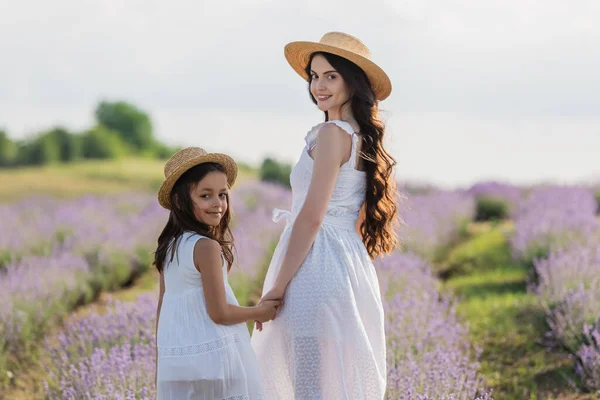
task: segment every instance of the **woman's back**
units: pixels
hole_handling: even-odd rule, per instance
[[[327,210],[318,232],[301,266],[287,287],[284,302],[275,320],[265,324],[262,333],[255,330],[252,340],[262,371],[268,399],[306,398],[333,399],[382,399],[386,388],[385,340],[383,326],[383,310],[378,282],[374,267],[360,235],[355,230],[360,208],[364,202],[366,189],[366,175],[355,168],[357,136],[349,125],[342,121],[330,121],[345,130],[352,138],[352,148],[349,160],[341,166]],[[292,171],[293,207],[288,215],[288,223],[281,235],[265,279],[263,295],[272,288],[290,242],[293,224],[304,203],[313,173],[313,162],[309,154],[319,132],[320,124],[307,133],[305,149]]]

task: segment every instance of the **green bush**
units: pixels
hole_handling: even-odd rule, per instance
[[[289,188],[290,186],[290,181],[291,165],[278,162],[274,159],[268,157],[264,159],[259,171],[259,176],[262,181],[277,183]]]
[[[37,136],[24,140],[17,145],[17,152],[12,164],[21,165],[43,165],[53,163],[75,161],[81,157],[81,141],[80,137],[69,132],[65,129],[60,127],[56,127],[51,130],[39,133]]]
[[[95,109],[96,125],[81,134],[73,134],[63,127],[58,126],[21,141],[12,141],[4,130],[0,129],[0,167],[5,167],[25,165],[42,165],[60,162],[71,162],[82,158],[87,159],[112,159],[131,154],[143,157],[156,158],[166,160],[180,149],[159,142],[153,135],[153,129],[150,116],[142,110],[131,104],[123,101],[115,102],[101,101]],[[285,183],[284,173],[275,175],[271,174],[267,179]]]
[[[46,137],[46,139],[56,144],[58,150],[59,160],[63,162],[69,162],[77,160],[81,157],[81,138],[77,135],[70,133],[65,128],[57,127],[41,135]]]
[[[105,159],[120,158],[128,153],[128,146],[123,142],[118,133],[115,132],[101,125],[99,125],[84,133],[82,137],[82,154],[84,158],[91,159]]]
[[[47,135],[40,135],[40,136],[30,139],[21,143],[18,152],[17,163],[21,165],[42,165],[60,162],[60,151],[59,144]]]
[[[500,198],[495,197],[481,196],[476,199],[476,212],[475,221],[487,221],[502,220],[509,217],[510,207],[506,201]]]
[[[7,134],[4,130],[0,130],[0,167],[4,167],[13,165],[16,161],[18,152],[17,144],[10,139]]]
[[[595,196],[597,204],[597,214],[599,214],[600,216],[600,188],[595,194]]]
[[[117,133],[117,135],[135,151],[140,152],[151,149],[155,144],[150,116],[133,105],[126,102],[110,102],[102,101],[97,107],[95,113],[97,123]]]

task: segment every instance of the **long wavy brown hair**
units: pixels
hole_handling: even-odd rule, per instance
[[[182,234],[186,232],[193,232],[212,239],[219,243],[228,266],[229,272],[234,260],[233,251],[234,243],[232,234],[229,227],[231,216],[231,208],[228,193],[227,197],[227,209],[217,226],[210,226],[199,221],[194,214],[194,204],[190,193],[202,179],[210,172],[218,172],[225,173],[225,169],[220,164],[214,163],[203,163],[189,169],[177,180],[170,194],[170,201],[172,205],[168,220],[158,239],[158,245],[155,252],[154,265],[161,274],[167,264],[167,258],[170,254],[169,263],[174,259],[177,246]]]
[[[395,181],[393,175],[393,169],[396,164],[395,160],[385,149],[383,143],[385,131],[384,123],[378,118],[379,112],[377,100],[368,78],[362,69],[347,59],[333,54],[320,52],[312,54],[305,71],[309,77],[308,91],[313,103],[317,104],[317,100],[312,95],[310,88],[312,59],[318,54],[323,55],[331,65],[342,77],[350,89],[351,96],[348,100],[353,116],[360,127],[360,133],[363,143],[360,154],[367,177],[367,188],[364,206],[365,218],[360,227],[361,236],[369,254],[373,258],[390,253],[397,246],[398,202],[398,195]],[[330,119],[325,110],[325,121]]]

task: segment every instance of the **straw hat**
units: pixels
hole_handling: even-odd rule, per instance
[[[166,163],[164,169],[165,178],[158,192],[158,200],[160,205],[167,209],[171,210],[170,195],[171,191],[176,182],[186,171],[195,166],[204,163],[210,162],[219,164],[223,166],[226,173],[229,186],[233,186],[237,176],[237,166],[234,160],[230,157],[224,154],[216,153],[207,153],[204,149],[197,147],[189,147],[181,150],[174,154]]]
[[[305,69],[309,62],[311,55],[316,52],[325,52],[334,54],[347,59],[360,67],[366,74],[378,100],[383,100],[388,97],[391,92],[392,87],[390,79],[384,71],[376,64],[371,59],[371,52],[360,40],[350,35],[339,32],[329,32],[324,35],[318,43],[302,41],[292,42],[285,46],[284,53],[288,62],[298,74],[308,81],[309,79],[305,71]]]

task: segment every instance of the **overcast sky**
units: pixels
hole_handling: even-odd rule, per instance
[[[53,0],[0,0],[0,124],[18,139],[58,124],[77,131],[92,124],[94,107],[100,99],[131,101],[151,114],[158,138],[172,144],[198,145],[213,151],[226,151],[242,161],[256,163],[269,154],[294,163],[301,150],[305,133],[323,117],[309,100],[305,84],[288,65],[283,56],[284,44],[296,40],[318,41],[327,31],[343,31],[358,37],[371,49],[375,61],[389,74],[393,84],[392,96],[380,104],[388,124],[388,146],[398,161],[398,180],[422,180],[446,186],[468,185],[476,181],[494,179],[523,184],[544,181],[570,182],[600,179],[600,1],[570,0],[432,0],[342,0],[338,1],[256,0],[199,1],[185,0]]]

